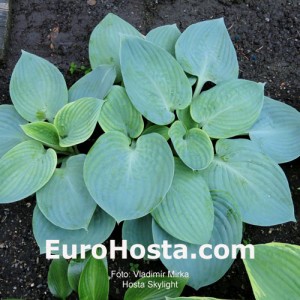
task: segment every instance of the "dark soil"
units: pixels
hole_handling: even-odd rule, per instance
[[[80,74],[72,75],[68,71],[71,62],[75,62],[78,66],[88,66],[88,42],[91,31],[107,13],[113,12],[131,23],[143,33],[159,25],[175,23],[183,30],[192,23],[211,18],[224,17],[238,53],[241,77],[261,82],[266,82],[266,94],[289,104],[300,110],[299,63],[300,54],[299,31],[300,1],[268,0],[257,1],[251,0],[189,0],[177,0],[155,1],[145,0],[119,1],[97,0],[96,6],[90,6],[83,0],[30,0],[14,0],[13,7],[11,37],[6,61],[0,66],[0,103],[10,103],[8,92],[10,77],[14,66],[19,58],[21,49],[31,52],[47,59],[59,67],[66,77],[70,86]],[[35,199],[31,198],[14,204],[0,206],[0,298],[13,297],[22,297],[28,299],[53,299],[47,289],[47,271],[49,262],[43,256],[39,256],[38,248],[32,235],[31,222]],[[217,283],[196,292],[188,288],[184,291],[184,295],[201,295],[232,299],[254,299],[242,262],[237,260],[228,273]],[[274,241],[300,244],[299,223],[290,223],[273,227],[263,227],[247,226],[244,239],[254,244]],[[299,173],[300,159],[283,166],[288,177],[293,195],[297,221],[300,216],[300,184]],[[119,281],[111,281],[111,297],[121,300],[124,292]],[[129,261],[118,260],[110,263],[112,268],[129,269]],[[139,264],[142,269],[149,270],[149,265]],[[161,270],[162,266],[157,263],[153,268]]]

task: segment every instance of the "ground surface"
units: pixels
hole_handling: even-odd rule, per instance
[[[58,66],[67,78],[69,85],[76,79],[67,71],[71,62],[81,65],[88,65],[88,40],[93,27],[109,12],[115,13],[131,23],[144,33],[159,25],[176,23],[182,29],[195,22],[211,18],[224,17],[237,50],[240,63],[240,77],[267,83],[266,94],[274,98],[282,100],[300,110],[299,87],[300,28],[299,24],[300,10],[300,1],[267,0],[258,1],[244,0],[209,0],[203,1],[193,0],[119,1],[97,0],[94,6],[88,5],[86,0],[29,0],[14,0],[13,6],[11,38],[6,62],[0,66],[0,103],[10,103],[8,92],[10,75],[22,49],[46,58]],[[46,278],[48,263],[43,256],[38,256],[38,249],[32,236],[31,223],[32,213],[35,202],[33,198],[15,204],[1,205],[0,211],[0,298],[11,297],[22,297],[26,299],[52,299],[47,289]],[[216,284],[198,291],[197,295],[213,296],[230,299],[254,299],[241,262],[237,261],[225,277]],[[299,231],[299,223],[291,223],[269,228],[246,226],[245,239],[253,244],[276,241],[300,244]],[[296,188],[300,187],[299,171],[300,159],[284,166],[291,185],[295,206],[297,221],[300,216],[300,191]],[[121,299],[122,290],[119,282],[112,282],[111,289],[115,299]],[[113,266],[128,269],[130,262],[124,261],[119,265],[115,262]],[[193,294],[192,289],[187,289],[184,295]],[[160,264],[154,267],[160,269]],[[146,264],[145,269],[150,268]]]

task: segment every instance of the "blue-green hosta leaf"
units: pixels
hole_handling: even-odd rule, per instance
[[[152,218],[150,214],[141,218],[130,220],[124,221],[122,228],[122,238],[123,240],[127,240],[127,245],[129,250],[133,245],[137,244],[141,244],[147,249],[149,245],[153,244],[152,227]]]
[[[67,245],[68,249],[71,249],[72,245],[76,245],[76,254],[80,253],[80,245],[88,245],[88,244],[92,246],[103,242],[109,237],[113,230],[115,226],[115,220],[101,209],[97,207],[87,230],[83,229],[75,230],[67,230],[56,226],[49,221],[47,219],[42,213],[37,205],[34,210],[32,223],[33,229],[33,233],[37,243],[40,249],[40,254],[46,253],[46,240],[60,240],[60,246],[58,251],[52,251],[52,253],[58,254],[62,254],[62,245],[65,244]],[[55,247],[58,245],[54,245]]]
[[[127,135],[132,138],[136,138],[140,135],[143,130],[144,126],[142,116],[135,108],[132,104],[126,93],[125,87],[117,86],[113,86],[109,94],[108,95],[99,115],[99,123],[102,128],[105,132],[112,131],[119,131]]]
[[[175,158],[175,172],[173,181],[170,189],[167,194],[165,199],[161,203],[152,213],[152,215],[158,224],[167,232],[178,239],[193,244],[202,244],[208,242],[212,233],[214,218],[214,211],[212,199],[208,187],[201,174],[194,172],[184,165],[179,159]]]
[[[184,125],[187,129],[196,128],[198,127],[198,123],[193,120],[190,113],[190,106],[188,106],[188,107],[182,110],[176,110],[176,113],[178,118]]]
[[[139,37],[143,36],[131,25],[117,16],[111,13],[109,13],[95,28],[92,33],[90,38],[89,45],[89,58],[92,68],[94,69],[98,66],[103,64],[107,64],[116,66],[117,76],[116,81],[120,82],[122,78],[120,68],[119,55],[121,35],[130,35]]]
[[[64,229],[74,230],[83,228],[87,229],[94,212],[97,204],[90,195],[85,185],[83,177],[83,167],[86,155],[81,154],[70,157],[60,168],[56,169],[50,181],[41,189],[36,193],[37,203],[39,208],[48,220],[55,225]]]
[[[85,182],[90,193],[96,202],[119,222],[125,220],[135,219],[147,215],[165,196],[171,185],[174,172],[174,159],[170,148],[166,141],[161,135],[154,133],[141,136],[137,141],[131,142],[129,138],[123,134],[115,131],[106,133],[98,139],[87,155],[84,167],[84,176]]]
[[[181,121],[177,121],[173,123],[169,131],[169,135],[175,149],[177,153],[181,159],[187,166],[193,170],[198,170],[205,169],[212,161],[214,156],[214,152],[213,145],[207,133],[202,130],[198,128],[186,129],[186,128]]]
[[[120,58],[121,68],[126,90],[129,97],[136,108],[150,121],[158,125],[167,125],[174,121],[175,117],[174,112],[175,109],[183,109],[191,103],[192,91],[189,81],[178,62],[165,50],[149,42],[139,38],[133,37],[127,37],[122,40],[121,47]]]
[[[0,203],[9,203],[24,199],[34,193],[45,185],[50,179],[53,174],[57,163],[57,159],[55,151],[52,149],[45,150],[42,144],[39,142],[31,140],[32,141],[26,141],[19,144],[7,152],[0,160]]]
[[[125,300],[165,300],[166,296],[175,297],[179,296],[182,292],[189,278],[181,277],[144,277],[135,282],[136,285],[128,289],[125,294],[124,299]],[[157,288],[158,285],[161,288]]]
[[[7,152],[18,144],[25,141],[29,139],[29,137],[25,135],[20,126],[28,123],[20,116],[12,105],[2,104],[4,105],[0,105],[0,139],[1,143],[0,144],[0,158]]]
[[[68,262],[63,258],[59,258],[61,259],[53,260],[51,263],[49,267],[48,276],[48,287],[52,295],[56,297],[56,298],[65,299],[72,293],[72,289],[69,284],[67,274],[68,266]]]
[[[251,140],[257,143],[264,152],[265,153],[278,163],[284,163],[295,159],[300,156],[300,114],[297,110],[290,106],[281,102],[265,97],[264,100],[264,104],[260,116],[249,132]]]
[[[202,86],[205,82],[210,81],[217,84],[224,81],[238,78],[238,63],[236,53],[233,45],[225,25],[222,17],[221,19],[210,20],[197,23],[189,26],[180,36],[176,44],[176,58],[186,72],[193,75],[197,76]]]
[[[239,205],[244,222],[255,225],[264,226],[269,226],[279,224],[290,221],[295,221],[293,204],[288,182],[284,173],[280,167],[271,159],[260,152],[255,150],[256,145],[249,140],[219,140],[216,145],[216,156],[214,160],[211,164],[203,173],[211,189],[222,189],[228,191]],[[248,142],[249,146],[248,149],[245,147]]]
[[[196,76],[188,75],[188,78],[191,86],[193,86],[197,81],[197,77]]]
[[[85,266],[81,274],[78,289],[78,293],[81,300],[107,300],[109,292],[109,282],[108,273],[105,265],[103,261],[95,258],[91,256]]]
[[[279,243],[271,243],[267,244],[255,245],[255,259],[247,259],[243,261],[245,265],[256,300],[267,300],[298,299],[300,294],[300,287],[299,283],[300,273],[300,246],[296,245]]]
[[[167,142],[169,139],[169,127],[165,126],[155,125],[151,125],[144,130],[142,134],[144,135],[146,134],[153,133],[157,133],[163,136],[166,140]]]
[[[69,103],[85,97],[93,97],[99,99],[103,99],[107,95],[114,83],[116,76],[116,70],[114,66],[108,65],[100,65],[77,81],[77,82],[73,84],[69,91]]]
[[[21,126],[22,129],[27,136],[31,138],[41,142],[46,145],[51,147],[59,151],[66,151],[67,149],[59,146],[59,137],[58,132],[55,126],[51,123],[39,121],[31,123],[29,123]]]
[[[55,117],[54,124],[58,131],[60,138],[60,147],[67,147],[82,143],[88,139],[92,134],[94,130],[97,123],[102,105],[105,101],[94,98],[87,97],[78,100],[74,102],[69,103],[60,110]]]
[[[63,76],[56,67],[46,60],[37,56],[24,51],[22,51],[22,55],[15,67],[10,82],[10,93],[13,104],[20,115],[25,119],[32,122],[47,120],[52,122],[58,110],[66,104],[68,100],[68,90]]]
[[[236,80],[231,80],[220,84],[207,91],[203,92],[199,96],[194,99],[191,105],[191,116],[208,134],[211,138],[226,138],[247,133],[259,116],[263,105],[264,94],[264,84],[252,82],[252,81],[238,79]]]
[[[229,195],[223,192],[213,192],[212,195],[214,202],[214,211],[215,216],[214,221],[214,226],[211,238],[208,244],[212,245],[212,249],[219,244],[227,245],[230,251],[230,255],[226,258],[221,260],[215,257],[212,250],[211,251],[206,249],[205,254],[207,255],[212,254],[212,259],[203,259],[198,256],[199,250],[199,245],[185,243],[173,237],[159,227],[155,221],[153,221],[153,228],[152,226],[154,242],[158,244],[162,244],[164,240],[167,240],[169,245],[182,244],[187,246],[188,259],[165,259],[162,255],[160,258],[169,271],[182,272],[189,272],[189,280],[188,285],[196,289],[206,286],[215,282],[221,278],[227,271],[233,262],[231,255],[231,244],[240,244],[242,236],[242,223],[240,215],[236,207],[229,198]],[[191,257],[195,254],[195,260]]]
[[[175,56],[175,45],[181,33],[179,29],[177,28],[176,24],[172,24],[174,25],[166,25],[158,27],[150,31],[146,36],[146,40],[147,40],[158,46],[159,46],[164,49],[172,55]]]

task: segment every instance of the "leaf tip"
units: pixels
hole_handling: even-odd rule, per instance
[[[22,49],[21,50],[21,54],[24,55],[30,54],[30,53]]]
[[[261,83],[260,81],[259,83],[257,84],[263,88],[265,87],[266,83],[266,82]]]
[[[220,18],[213,19],[210,21],[215,22],[216,25],[219,25],[226,28],[227,29],[225,22],[224,17],[220,17]]]

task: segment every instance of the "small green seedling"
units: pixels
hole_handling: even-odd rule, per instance
[[[82,65],[79,67],[75,62],[71,62],[70,64],[69,71],[71,74],[72,76],[75,73],[83,73],[85,75],[92,71],[93,70],[89,67],[85,67],[87,66]]]
[[[139,264],[132,263],[128,264],[130,265],[130,271],[135,272],[137,272],[139,269]]]

